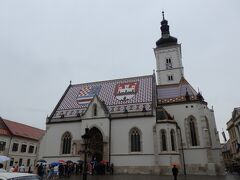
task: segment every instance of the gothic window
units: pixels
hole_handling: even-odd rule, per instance
[[[130,133],[131,148],[131,152],[140,152],[141,150],[141,143],[140,145],[141,140],[140,131],[136,128],[135,128],[131,130]]]
[[[191,142],[192,147],[193,146],[197,146],[198,145],[197,140],[196,125],[193,119],[194,118],[190,118],[189,123],[190,132]]]
[[[93,104],[93,116],[97,116],[97,104]]]
[[[175,135],[175,131],[173,129],[170,131],[171,141],[171,145],[172,151],[176,151],[176,146]]]
[[[165,130],[161,130],[160,137],[161,135],[161,151],[167,151],[167,142],[166,131]]]
[[[70,154],[71,150],[71,144],[72,138],[70,133],[69,132],[65,132],[62,137],[62,154]]]

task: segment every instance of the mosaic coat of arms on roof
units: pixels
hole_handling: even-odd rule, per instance
[[[64,117],[74,117],[78,114],[83,114],[86,110],[93,97],[96,96],[105,104],[107,108],[110,113],[122,113],[126,111],[131,112],[141,112],[143,109],[147,111],[152,111],[153,93],[153,89],[156,85],[155,84],[154,75],[149,75],[147,76],[142,76],[130,78],[121,79],[105,81],[95,82],[82,84],[70,85],[68,88],[52,114],[52,118],[58,118],[64,115]]]

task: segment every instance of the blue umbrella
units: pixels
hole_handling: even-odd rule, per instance
[[[61,163],[57,162],[53,162],[49,165],[53,166],[57,166]]]

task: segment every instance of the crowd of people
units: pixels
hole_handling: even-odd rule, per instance
[[[69,177],[72,175],[79,175],[84,173],[84,162],[72,163],[74,162],[68,161],[67,162],[56,164],[58,163],[52,163],[48,164],[44,163],[38,163],[35,168],[35,172],[32,172],[37,174],[44,179],[53,179],[58,178]],[[105,163],[94,161],[92,161],[87,163],[87,169],[86,173],[92,175],[96,175],[113,174],[113,166],[112,162],[111,164],[107,162]]]
[[[38,174],[42,179],[56,179],[65,177],[69,177],[72,175],[80,175],[84,173],[86,173],[90,175],[96,175],[113,174],[113,163],[110,164],[109,162],[105,161],[101,161],[99,162],[95,160],[97,159],[93,159],[92,161],[86,163],[86,172],[84,169],[84,163],[83,161],[73,162],[69,160],[69,161],[56,162],[50,163],[42,162],[38,162],[35,167],[31,166],[31,165],[26,168],[25,168],[24,164],[20,164],[20,166],[16,161],[14,165],[10,167],[9,172],[13,172],[30,173]],[[6,171],[3,167],[3,163],[0,163],[0,172],[6,172]]]

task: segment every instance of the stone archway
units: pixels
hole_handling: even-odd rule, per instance
[[[96,159],[99,163],[103,158],[103,136],[101,132],[98,128],[94,127],[90,129],[90,134],[91,136],[89,145],[89,149],[91,153],[92,158],[96,158]]]

